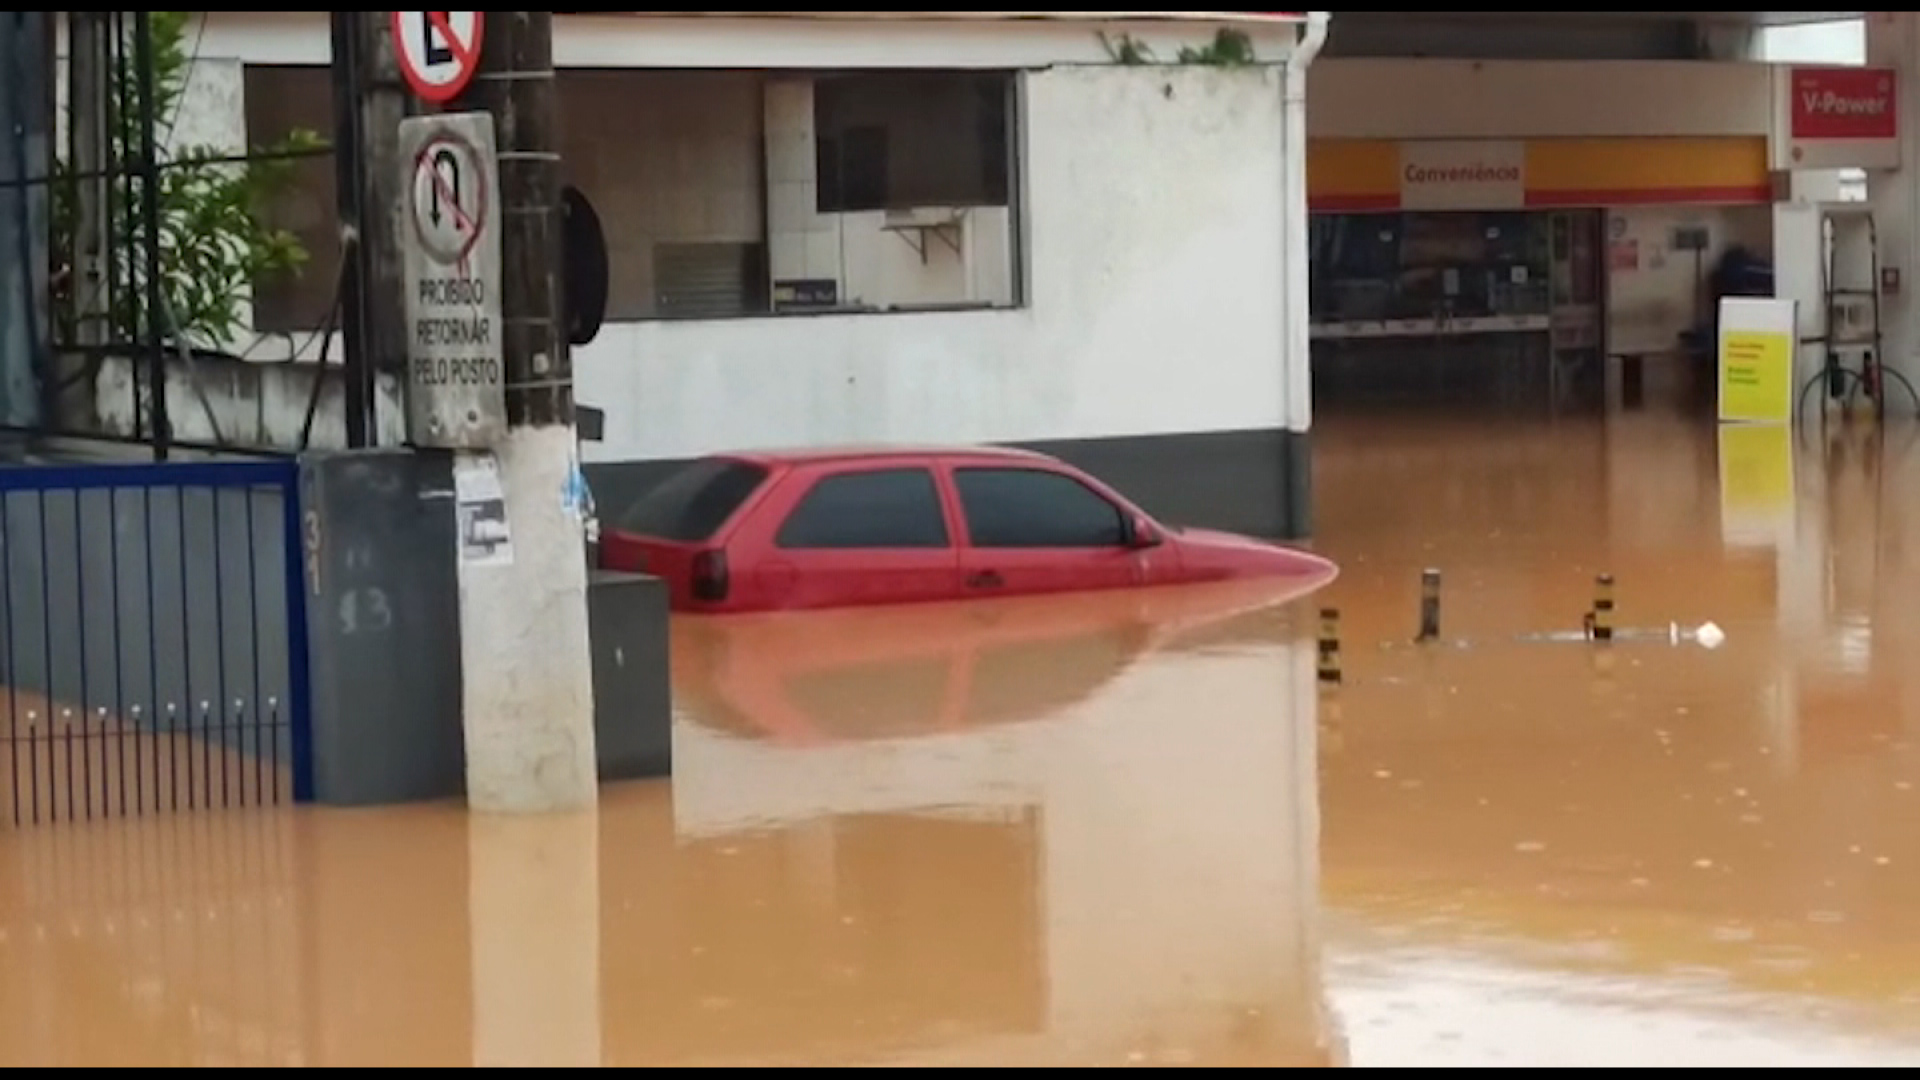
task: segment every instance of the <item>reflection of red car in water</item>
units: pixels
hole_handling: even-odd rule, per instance
[[[1163,526],[1095,479],[1043,454],[1007,449],[933,449],[929,450],[824,450],[728,455],[696,460],[644,497],[603,533],[600,558],[607,569],[651,574],[668,581],[675,610],[714,613],[847,607],[1167,585],[1255,577],[1326,577],[1332,564],[1312,554],[1228,533]]]
[[[792,745],[813,745],[923,736],[1026,722],[1060,712],[1087,698],[1147,653],[1258,640],[1283,640],[1294,631],[1273,621],[1284,606],[1318,589],[1325,578],[1228,582],[1185,588],[1010,599],[986,604],[931,604],[903,610],[853,609],[796,616],[776,614],[724,620],[693,620],[675,627],[671,656],[676,700],[703,726],[749,738],[767,737]]]

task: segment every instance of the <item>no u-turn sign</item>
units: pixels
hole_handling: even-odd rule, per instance
[[[484,32],[484,12],[466,11],[462,12],[393,12],[391,25],[394,46],[402,74],[417,96],[431,104],[445,104],[460,94],[471,81],[478,67]]]

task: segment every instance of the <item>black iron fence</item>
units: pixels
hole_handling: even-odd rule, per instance
[[[108,12],[0,14],[1,118],[11,122],[11,141],[0,132],[0,322],[0,429],[31,436],[57,435],[145,445],[158,461],[175,449],[285,451],[222,433],[203,383],[213,381],[209,370],[250,360],[252,288],[297,267],[306,254],[297,236],[276,224],[276,202],[298,160],[332,155],[319,134],[296,131],[252,147],[194,145],[190,95],[205,26],[204,12]],[[211,436],[184,437],[180,409],[202,412]],[[64,20],[64,49],[55,60],[55,20]],[[328,380],[305,378],[316,404]]]

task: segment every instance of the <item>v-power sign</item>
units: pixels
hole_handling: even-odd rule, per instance
[[[442,105],[458,96],[471,81],[478,67],[484,33],[484,13],[475,11],[435,12],[396,12],[391,15],[392,37],[401,72],[414,93],[428,104]]]

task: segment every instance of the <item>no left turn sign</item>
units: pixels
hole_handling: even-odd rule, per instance
[[[484,31],[484,13],[473,11],[439,12],[397,12],[392,12],[392,35],[401,73],[418,97],[431,104],[445,104],[460,94],[473,78],[478,66]]]

